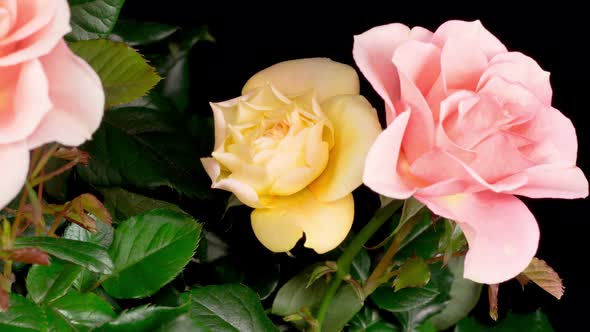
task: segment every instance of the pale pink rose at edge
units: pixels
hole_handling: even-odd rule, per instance
[[[405,199],[413,196],[437,214],[458,221],[470,245],[465,261],[464,277],[481,283],[494,284],[508,280],[524,270],[536,253],[539,239],[539,228],[533,215],[515,195],[537,198],[580,198],[588,196],[588,181],[576,165],[577,141],[575,130],[570,120],[551,105],[552,92],[548,73],[542,70],[534,60],[520,53],[510,51],[478,22],[449,21],[440,26],[435,34],[421,27],[410,29],[401,23],[379,26],[355,37],[353,54],[359,68],[385,102],[388,126],[378,138],[368,153],[363,182],[376,192],[392,198]]]
[[[87,140],[98,127],[102,118],[105,99],[100,79],[90,66],[71,52],[62,38],[71,30],[69,5],[66,0],[0,0],[0,162],[3,178],[0,191],[0,209],[9,203],[18,193],[24,184],[29,166],[29,150],[54,141],[69,146],[77,146]]]

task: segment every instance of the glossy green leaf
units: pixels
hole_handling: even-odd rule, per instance
[[[437,227],[440,225],[431,225],[413,239],[405,244],[401,250],[396,254],[396,259],[403,260],[408,259],[412,257],[417,256],[427,259],[433,256],[438,251],[440,239],[444,232],[444,227]]]
[[[106,274],[113,272],[113,264],[105,248],[93,243],[60,238],[42,237],[18,237],[15,242],[15,248],[36,247],[60,259],[85,267],[91,271]]]
[[[468,279],[463,278],[464,257],[455,257],[449,261],[448,266],[454,277],[450,292],[450,300],[441,312],[430,318],[437,330],[444,330],[449,328],[468,315],[478,302],[481,292],[482,285],[474,282]]]
[[[85,293],[81,294],[76,292],[70,292],[51,303],[51,308],[53,309],[64,317],[75,326],[78,325],[91,327],[95,327],[101,325],[106,322],[110,321],[116,317],[116,315],[109,303],[94,293]]]
[[[449,294],[453,280],[453,276],[447,267],[441,269],[441,264],[435,264],[431,266],[431,282],[426,286],[432,289],[436,289],[439,293],[436,297],[424,304],[406,311],[396,312],[394,314],[403,327],[403,330],[408,332],[412,331],[420,332],[435,331],[435,327],[429,320],[432,316],[442,311],[446,306],[450,298]]]
[[[132,46],[137,46],[149,44],[164,40],[176,32],[180,28],[177,26],[153,22],[148,22],[124,19],[119,19],[112,33],[111,38],[117,41],[122,41]]]
[[[524,315],[511,314],[509,313],[507,317],[494,326],[490,327],[483,325],[473,318],[466,318],[459,322],[454,331],[455,332],[519,332],[523,331],[530,332],[552,332],[554,331],[546,316],[539,310],[538,311]]]
[[[305,307],[312,310],[321,300],[328,284],[324,279],[320,279],[307,287],[309,281],[313,272],[317,265],[313,265],[308,267],[292,278],[280,288],[274,299],[271,312],[276,315],[285,316],[298,313],[301,309]]]
[[[68,40],[84,40],[100,38],[104,38],[108,36],[116,23],[121,9],[126,0],[69,0],[71,15],[71,19],[70,23],[72,27],[72,32],[66,36]]]
[[[26,283],[29,296],[37,303],[41,303],[50,302],[65,295],[71,287],[82,271],[83,267],[62,261],[57,259],[53,259],[50,265],[46,266],[42,265],[33,265],[30,269],[27,276]]]
[[[44,316],[47,320],[47,332],[79,332],[84,328],[77,328],[70,324],[69,320],[67,319],[51,307],[42,307],[43,312]]]
[[[185,214],[163,209],[159,209],[129,219],[120,224],[115,232],[115,238],[109,250],[114,262],[115,268],[112,276],[102,284],[108,294],[115,298],[142,298],[153,294],[179,274],[192,257],[200,240],[201,227],[196,220]]]
[[[163,186],[167,186],[192,197],[206,198],[210,193],[210,182],[198,158],[200,139],[188,131],[186,119],[180,114],[141,108],[122,108],[105,114],[102,125],[94,135],[92,140],[81,147],[92,155],[88,166],[76,168],[82,179],[95,187],[119,187],[124,185],[147,189],[153,189]]]
[[[127,45],[123,43],[118,43],[102,39],[74,42],[70,44],[71,50],[89,63],[97,73],[101,79],[105,93],[106,99],[106,107],[130,102],[138,98],[143,96],[159,82],[161,78],[157,73],[138,52]]]
[[[253,291],[242,285],[230,284],[228,285],[219,285],[197,288],[190,290],[191,302],[190,316],[193,321],[211,331],[231,331],[240,332],[279,331],[266,315],[257,294]]]
[[[127,191],[121,188],[99,189],[99,191],[103,196],[105,205],[116,221],[123,221],[131,217],[142,214],[154,209],[164,208],[175,211],[183,212],[180,208],[173,204],[164,201],[158,200],[145,196]]]
[[[363,306],[363,302],[350,284],[343,284],[338,290],[331,303],[322,326],[322,331],[329,332],[336,332],[341,330],[359,311]]]
[[[401,330],[399,328],[393,325],[382,319],[377,311],[365,305],[354,317],[348,324],[348,332],[398,332]]]
[[[399,273],[395,279],[393,285],[396,291],[406,288],[411,287],[421,287],[425,285],[429,282],[431,276],[429,266],[422,257],[415,257],[409,259],[403,263],[399,270]]]
[[[132,309],[124,312],[116,319],[105,324],[94,330],[97,332],[126,332],[130,331],[137,332],[152,332],[162,325],[170,323],[176,319],[181,315],[189,312],[189,305],[188,303],[182,306],[175,307],[144,306]]]
[[[10,309],[5,312],[0,312],[0,331],[5,332],[27,332],[44,331],[47,325],[46,321],[42,319],[43,313],[39,307],[29,300],[17,294],[10,294],[9,302],[10,304]]]
[[[180,316],[176,319],[172,321],[162,325],[150,332],[170,332],[174,331],[183,332],[211,332],[213,331],[207,328],[190,318],[189,314],[185,314]]]
[[[110,246],[113,240],[114,228],[110,225],[108,225],[98,221],[97,226],[97,232],[91,233],[87,230],[75,224],[72,224],[67,227],[64,233],[64,238],[93,243],[99,245],[106,249]],[[80,291],[85,291],[93,287],[98,281],[100,277],[100,274],[85,269],[81,271],[78,277],[74,282],[73,286]]]
[[[438,290],[431,288],[433,287],[415,288],[408,288],[395,292],[390,286],[384,286],[377,289],[370,297],[376,305],[383,309],[393,312],[401,312],[411,310],[426,304],[435,298],[439,294]]]

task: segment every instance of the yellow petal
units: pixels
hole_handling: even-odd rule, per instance
[[[312,249],[321,254],[336,248],[345,238],[351,228],[354,216],[354,202],[351,194],[333,202],[325,203],[319,202],[309,190],[304,190],[292,196],[278,198],[273,204],[273,208],[260,208],[253,211],[251,216],[252,226],[255,234],[261,243],[270,250],[274,252],[284,252],[292,249],[305,232],[306,239],[304,246]]]
[[[348,94],[358,94],[360,90],[358,76],[355,70],[351,67],[347,65],[333,61],[327,58],[307,58],[287,61],[276,64],[261,71],[256,74],[247,82],[242,90],[243,95],[254,89],[264,86],[270,83],[281,92],[288,96],[292,96],[302,94],[311,90],[315,91],[317,98],[320,103],[329,98],[334,96]]]
[[[371,146],[382,130],[375,110],[363,96],[338,96],[331,99],[322,104],[322,109],[332,124],[334,132],[334,146],[330,152],[328,164],[322,174],[308,187],[318,199],[328,202],[338,199],[348,194],[361,185],[364,166],[366,156]]]

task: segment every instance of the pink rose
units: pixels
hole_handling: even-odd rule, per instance
[[[0,208],[4,207],[17,195],[26,179],[29,163],[29,151],[46,143],[55,141],[65,145],[76,146],[89,139],[100,123],[102,117],[104,104],[104,95],[99,78],[89,65],[71,52],[62,37],[71,30],[69,23],[70,15],[67,0],[0,0],[0,164],[2,168],[3,177],[0,193]]]
[[[385,196],[402,199],[412,196],[427,205],[434,213],[454,220],[459,223],[471,247],[465,259],[465,277],[481,283],[495,284],[510,279],[526,268],[536,252],[540,231],[533,215],[515,195],[537,198],[579,198],[588,196],[588,183],[582,171],[576,167],[577,141],[574,127],[568,118],[551,106],[552,92],[548,73],[542,70],[534,60],[520,53],[510,51],[478,22],[448,21],[434,33],[420,27],[411,29],[401,24],[392,24],[374,28],[356,37],[353,52],[356,63],[375,89],[385,101],[388,127],[378,138],[368,154],[363,180],[371,189]]]

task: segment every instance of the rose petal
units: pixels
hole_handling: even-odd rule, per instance
[[[489,66],[484,73],[481,78],[478,86],[482,87],[486,84],[488,80],[495,76],[501,77],[511,83],[517,83],[522,85],[532,92],[545,105],[550,106],[552,97],[552,90],[549,78],[550,74],[542,69],[535,60],[519,52],[511,52],[499,54],[492,59]]]
[[[396,113],[394,102],[400,97],[400,88],[397,79],[397,71],[391,60],[397,47],[407,40],[428,41],[433,37],[431,32],[420,27],[416,27],[411,30],[406,26],[398,23],[394,23],[373,28],[361,34],[354,37],[353,56],[358,67],[376,91],[384,100],[388,111],[386,114],[388,124],[392,121]]]
[[[540,165],[523,171],[527,179],[527,183],[521,187],[511,191],[512,194],[535,198],[561,198],[568,199],[583,198],[588,196],[588,181],[583,172],[577,167],[571,167],[551,165]]]
[[[447,91],[463,89],[472,91],[476,89],[477,85],[482,74],[487,67],[488,61],[483,50],[479,49],[477,43],[472,40],[467,39],[463,39],[459,37],[450,37],[444,45],[441,55],[441,67],[443,83]]]
[[[437,197],[415,196],[418,200],[427,205],[430,210],[439,215],[455,220],[461,227],[469,244],[469,250],[466,256],[465,263],[464,277],[480,283],[491,284],[501,283],[516,276],[526,268],[536,253],[539,239],[539,229],[534,217],[525,205],[518,199],[512,195],[498,194],[487,191],[471,194],[462,194]]]
[[[452,20],[444,23],[435,31],[433,38],[433,42],[442,48],[448,40],[449,38],[456,37],[470,40],[476,43],[478,49],[481,49],[487,57],[489,59],[500,53],[508,52],[507,51],[506,47],[492,34],[484,27],[479,20],[471,22]]]
[[[401,89],[401,95],[402,103],[409,103],[412,110],[410,119],[405,132],[402,144],[406,157],[410,163],[431,149],[434,144],[434,122],[431,111],[423,96],[415,85],[406,77],[404,73],[399,73]],[[401,103],[397,103],[398,108],[402,108],[398,106]]]
[[[485,139],[473,149],[478,155],[469,165],[472,169],[489,183],[493,183],[512,175],[520,172],[530,167],[534,166],[534,163],[525,157],[513,143],[503,134],[497,133]]]
[[[9,53],[4,56],[0,56],[0,66],[7,66],[31,60],[47,54],[52,51],[61,40],[63,44],[62,37],[72,30],[69,24],[70,16],[69,6],[66,0],[57,0],[48,2],[56,3],[56,6],[53,17],[50,22],[37,32],[34,33],[18,43],[17,49]],[[40,1],[46,3],[49,1]]]
[[[220,164],[213,158],[201,158],[202,165],[211,179],[212,181],[212,188],[216,189],[220,189],[232,192],[242,203],[254,208],[263,206],[260,202],[259,197],[255,190],[249,186],[235,179],[219,179],[221,172]]]
[[[306,237],[305,247],[314,249],[317,253],[322,254],[335,248],[344,240],[352,225],[354,214],[354,203],[351,193],[338,200],[328,203],[317,200],[311,192],[306,189],[297,194],[281,198],[276,207],[257,209],[253,211],[251,216],[253,229],[256,236],[263,245],[273,252],[286,252],[293,248],[304,232]]]
[[[11,67],[7,69],[0,67],[0,75],[8,80],[5,82],[15,86],[0,86],[0,144],[10,143],[23,140],[33,132],[47,112],[51,109],[52,104],[49,98],[49,89],[47,79],[42,66],[38,60],[32,60],[19,66]],[[2,95],[6,98],[2,101]],[[15,73],[16,77],[12,77]]]
[[[545,163],[552,163],[556,162],[568,164],[573,167],[576,163],[578,146],[576,131],[570,119],[569,119],[558,110],[552,107],[547,108],[543,107],[536,114],[535,118],[517,128],[513,128],[514,131],[530,139],[539,145],[532,145],[530,151],[527,151],[527,155],[534,160]]]
[[[242,89],[242,94],[246,94],[252,90],[266,85],[270,83],[282,93],[288,96],[298,95],[314,89],[319,102],[322,102],[327,99],[336,95],[353,94],[358,94],[360,90],[358,76],[355,70],[350,66],[335,62],[327,58],[309,58],[296,60],[287,61],[276,64],[261,71],[251,77]]]
[[[392,60],[399,72],[404,74],[420,91],[424,97],[430,90],[435,81],[440,76],[440,59],[441,49],[432,44],[416,41],[409,41],[402,44],[396,49]]]
[[[44,26],[48,25],[54,16],[55,16],[58,2],[54,1],[38,0],[30,0],[26,1],[19,1],[17,7],[13,8],[15,17],[18,18],[15,23],[20,23],[20,25],[14,25],[10,35],[0,41],[0,46],[19,41],[42,29]]]
[[[393,198],[404,199],[411,197],[416,190],[406,182],[399,173],[398,168],[398,164],[400,161],[400,152],[402,140],[412,111],[408,110],[398,115],[388,127],[379,135],[367,154],[363,176],[363,183],[376,192],[382,195]]]
[[[105,98],[100,79],[90,66],[71,52],[63,41],[48,55],[41,58],[49,83],[49,93],[55,109],[47,114],[37,129],[27,141],[31,149],[46,143],[54,141],[70,146],[77,146],[89,139],[100,124],[103,114]],[[61,124],[60,121],[66,121],[68,130],[63,130],[65,124]]]
[[[348,194],[362,184],[362,176],[365,163],[365,157],[374,141],[381,132],[381,127],[375,110],[363,96],[340,96],[332,98],[322,104],[322,110],[332,123],[334,130],[334,146],[330,152],[327,166],[321,175],[308,187],[319,200],[327,202],[339,199]]]
[[[20,192],[26,180],[29,167],[29,152],[26,146],[22,141],[18,143],[8,144],[0,144],[0,165],[2,165],[3,179],[0,194],[0,208],[4,207],[13,200],[16,195]]]

